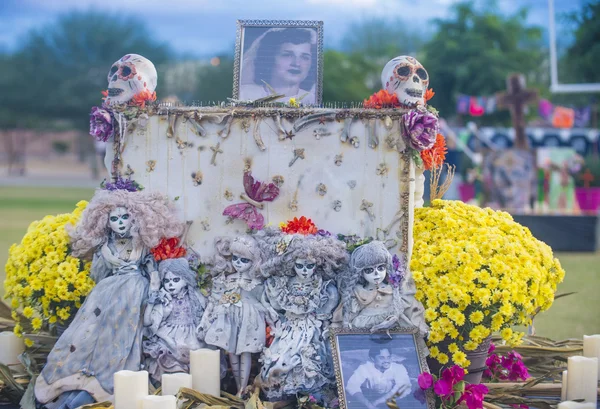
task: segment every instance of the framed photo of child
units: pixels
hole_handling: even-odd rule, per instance
[[[383,333],[371,333],[367,330],[332,329],[332,350],[341,409],[388,409],[386,402],[391,399],[395,400],[398,407],[404,409],[433,409],[435,405],[432,395],[420,389],[417,381],[418,377],[427,367],[424,351],[417,340],[416,331],[399,329]]]

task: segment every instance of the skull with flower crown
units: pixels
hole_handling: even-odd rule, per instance
[[[143,56],[136,54],[127,54],[113,64],[110,69],[107,77],[108,81],[108,93],[104,104],[113,105],[128,103],[134,97],[142,92],[147,91],[152,94],[157,86],[157,72],[152,62]]]
[[[392,94],[396,94],[399,102],[403,105],[409,107],[415,107],[418,105],[424,105],[425,101],[424,99],[426,91],[429,85],[429,75],[423,66],[414,58],[410,56],[398,56],[387,63],[382,72],[381,76],[382,88]]]

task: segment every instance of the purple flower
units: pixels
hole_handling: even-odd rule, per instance
[[[418,377],[418,383],[421,389],[425,390],[426,389],[430,388],[433,384],[434,380],[432,375],[430,373],[424,372],[425,373],[421,373]]]
[[[125,190],[130,192],[134,192],[143,190],[143,187],[136,182],[130,179],[124,179],[119,176],[114,183],[103,181],[101,185],[103,189],[111,191],[118,190]]]
[[[438,131],[438,118],[430,112],[426,111],[413,110],[403,115],[403,128],[402,130],[404,135],[408,140],[410,147],[420,152],[429,149],[434,145]]]
[[[393,255],[392,259],[393,271],[389,275],[388,280],[391,285],[395,287],[399,287],[406,273],[406,259],[403,257],[401,260],[397,255]]]
[[[90,114],[90,135],[94,137],[96,140],[106,142],[113,134],[113,126],[111,114],[107,110],[97,107],[93,107]]]
[[[457,365],[452,366],[454,367],[448,368],[443,370],[442,374],[442,378],[448,382],[453,386],[462,380],[463,380],[465,372],[463,368]]]
[[[492,354],[494,352],[496,348],[494,343],[491,343],[489,348],[488,351],[488,355]]]
[[[320,228],[317,232],[317,235],[325,237],[330,237],[331,235],[332,234],[328,231],[321,229]]]

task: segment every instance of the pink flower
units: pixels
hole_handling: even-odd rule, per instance
[[[430,373],[424,372],[419,375],[418,379],[418,383],[421,389],[425,390],[426,389],[430,388],[433,384],[434,380],[432,375]]]
[[[454,365],[453,367],[445,369],[443,370],[441,378],[449,382],[452,386],[464,379],[464,369],[458,365]]]
[[[476,385],[472,384],[468,384],[465,389],[465,391],[457,403],[465,402],[469,409],[483,409],[483,401],[485,396],[489,391],[485,385],[481,384]]]
[[[488,351],[488,355],[492,354],[494,352],[496,348],[494,343],[491,343],[489,348]]]
[[[453,386],[451,382],[451,381],[444,379],[440,379],[434,383],[434,390],[435,394],[445,399],[452,397],[453,391]]]

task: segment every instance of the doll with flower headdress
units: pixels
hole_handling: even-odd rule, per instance
[[[344,244],[336,239],[315,234],[305,235],[296,234],[292,236],[281,236],[280,242],[274,246],[273,255],[261,268],[262,273],[269,277],[266,282],[265,299],[282,317],[273,330],[274,338],[272,344],[264,350],[261,359],[260,383],[268,399],[279,399],[299,393],[321,393],[326,385],[332,384],[334,377],[326,335],[332,312],[338,303],[339,297],[334,278],[348,260]]]
[[[213,266],[210,272],[213,276],[211,292],[199,329],[203,336],[206,344],[220,348],[228,354],[232,371],[235,379],[239,396],[243,393],[249,381],[252,354],[261,352],[266,342],[266,321],[273,323],[277,318],[277,314],[268,305],[261,302],[264,289],[263,280],[259,273],[259,268],[263,261],[262,251],[256,239],[248,234],[234,238],[220,237],[215,239],[215,252]]]
[[[168,198],[158,193],[138,191],[139,186],[130,181],[119,180],[106,185],[106,190],[98,190],[85,210],[78,224],[70,231],[72,255],[82,257],[93,257],[90,274],[96,284],[75,316],[73,321],[55,344],[35,385],[35,397],[47,408],[52,409],[77,407],[94,401],[105,401],[113,399],[113,373],[122,370],[140,370],[142,354],[143,312],[150,288],[158,288],[160,284],[155,262],[150,251],[164,237],[179,236],[183,231],[183,224],[179,222],[175,205]]]
[[[170,246],[167,240],[163,240],[158,248],[153,249],[154,258],[159,261],[158,270],[161,280],[161,290],[151,292],[145,312],[144,319],[147,339],[143,343],[143,351],[146,369],[153,379],[160,382],[163,373],[189,372],[190,358],[190,351],[206,347],[197,331],[206,305],[206,301],[197,284],[197,273],[190,268],[188,261],[185,257],[185,249],[176,246]]]

